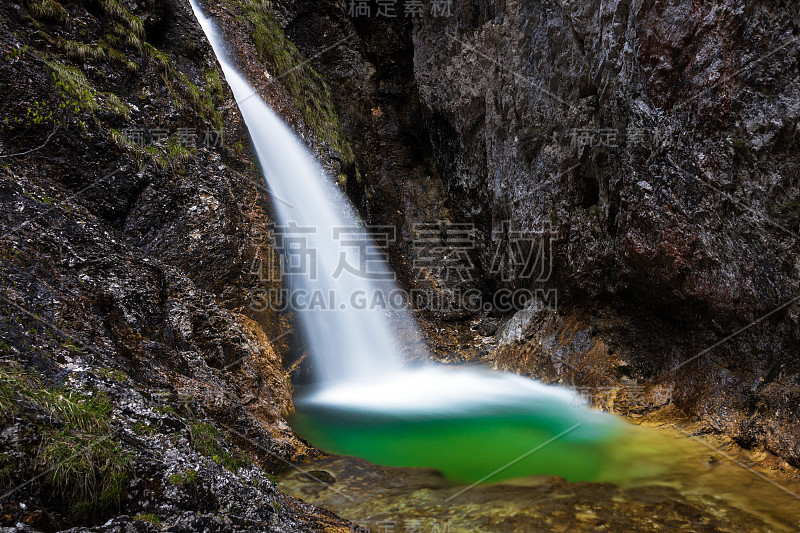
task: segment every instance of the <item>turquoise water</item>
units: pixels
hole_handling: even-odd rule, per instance
[[[536,474],[557,475],[571,481],[599,481],[617,479],[632,451],[634,428],[616,416],[590,409],[571,392],[512,375],[474,370],[431,368],[406,372],[389,380],[366,384],[347,384],[318,391],[296,401],[297,412],[291,421],[293,428],[316,446],[330,453],[355,456],[385,466],[434,468],[455,481],[489,483]],[[632,472],[642,466],[628,464]]]
[[[591,427],[587,433],[583,427],[556,418],[539,416],[535,413],[497,412],[449,419],[428,417],[396,416],[365,416],[320,409],[304,409],[291,421],[296,430],[313,444],[327,452],[360,457],[377,464],[402,467],[413,466],[435,468],[449,478],[464,482],[492,482],[535,474],[553,474],[572,481],[602,479],[608,462],[613,458],[616,429],[608,427],[603,432]]]

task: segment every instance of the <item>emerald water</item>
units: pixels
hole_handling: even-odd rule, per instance
[[[636,437],[636,428],[613,415],[588,409],[581,399],[569,391],[545,385],[518,376],[475,369],[430,367],[402,372],[391,378],[373,382],[331,385],[296,400],[297,413],[292,420],[293,427],[313,444],[328,452],[356,456],[386,466],[435,468],[453,481],[490,483],[535,474],[557,475],[572,481],[611,481],[626,475],[639,476],[644,465],[632,465],[629,460]]]
[[[417,447],[400,453],[392,439],[411,426],[395,422],[386,434],[362,432],[341,436],[344,427],[333,425],[333,433],[321,436],[322,440],[372,456],[373,463],[349,456],[330,456],[288,471],[278,478],[281,490],[331,510],[369,531],[404,533],[443,533],[490,532],[494,533],[630,531],[789,532],[800,528],[800,480],[794,470],[777,467],[761,454],[740,449],[724,436],[692,436],[707,430],[682,420],[674,410],[660,417],[657,412],[645,427],[617,418],[624,427],[589,447],[556,441],[529,456],[539,461],[524,462],[478,484],[471,480],[502,466],[502,455],[515,453],[518,448],[505,446],[506,427],[498,423],[498,432],[481,451],[485,457],[479,462],[464,450],[476,448],[458,431],[452,434],[434,429],[431,441],[424,437],[407,441],[422,447],[434,440],[444,448],[429,454]],[[453,467],[457,480],[434,469],[379,466],[394,461],[427,462],[433,458]],[[573,479],[541,473],[558,468]],[[485,428],[489,421],[473,421],[473,427]],[[386,454],[379,442],[395,451]],[[508,439],[521,438],[511,430]],[[459,462],[472,465],[466,472]],[[308,418],[306,424],[322,421]],[[569,466],[572,458],[579,466]]]
[[[792,469],[764,465],[764,456],[741,449],[723,436],[706,435],[708,428],[681,418],[677,411],[664,408],[666,414],[653,414],[643,427],[618,416],[589,408],[568,391],[517,376],[465,368],[435,367],[400,372],[392,378],[366,383],[331,384],[299,396],[292,426],[312,443],[334,455],[287,472],[278,480],[281,489],[312,503],[316,503],[360,525],[365,531],[426,532],[635,531],[662,531],[769,532],[796,531],[800,525],[800,480]]]

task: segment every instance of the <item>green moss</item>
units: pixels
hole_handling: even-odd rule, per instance
[[[217,442],[218,430],[210,424],[198,421],[195,421],[190,424],[190,430],[192,443],[196,450],[200,453],[207,456],[213,455],[219,451],[219,443]]]
[[[129,151],[136,160],[140,168],[144,167],[146,163],[150,162],[160,169],[165,170],[169,168],[178,171],[182,171],[184,165],[197,150],[192,147],[184,146],[176,135],[169,137],[164,145],[160,144],[154,144],[143,146],[136,145],[121,131],[117,129],[110,129],[110,138],[121,148]]]
[[[240,468],[248,464],[247,461],[236,453],[229,453],[224,446],[220,443],[221,437],[217,429],[213,426],[207,423],[198,421],[194,421],[189,425],[192,444],[197,451],[204,456],[212,458],[214,462],[223,466],[234,473]]]
[[[120,39],[116,41],[130,48],[134,48],[138,51],[142,51],[144,46],[138,34],[126,26],[119,24],[114,24],[112,28],[112,33]]]
[[[151,436],[158,433],[158,428],[151,426],[144,422],[140,421],[135,424],[133,430],[138,435]]]
[[[65,102],[68,106],[72,106],[80,110],[87,110],[95,113],[99,108],[96,92],[81,70],[75,67],[53,61],[46,64],[53,70],[53,75],[58,88],[65,98]]]
[[[224,100],[225,94],[221,80],[216,70],[208,70],[202,74],[203,86],[202,88],[190,80],[186,74],[177,70],[168,56],[148,43],[145,43],[143,48],[146,56],[155,62],[169,90],[172,94],[178,107],[189,107],[218,130],[222,130],[224,126],[220,105]]]
[[[151,513],[141,513],[134,516],[133,519],[139,521],[147,522],[156,526],[160,526],[162,522],[160,518],[156,515]]]
[[[198,472],[193,469],[188,469],[184,471],[185,479],[185,483],[188,485],[196,485],[198,480]]]
[[[225,95],[224,88],[220,77],[217,70],[208,70],[202,74],[205,82],[207,91],[211,96],[214,99],[220,102],[224,101]]]
[[[107,33],[100,39],[100,43],[106,46],[115,47],[119,46],[122,42],[119,36],[115,34],[111,33]]]
[[[149,43],[144,43],[144,51],[147,56],[157,64],[162,71],[162,76],[171,77],[174,71],[171,61],[167,55],[154,47]]]
[[[191,107],[206,120],[219,130],[223,129],[224,125],[222,115],[217,104],[216,105],[211,91],[202,90],[192,82],[188,78],[185,74],[179,72],[177,76],[186,98]],[[221,83],[217,77],[216,83],[221,89]]]
[[[273,14],[271,2],[263,0],[234,0],[230,3],[244,11],[246,20],[253,24],[252,37],[259,57],[270,64],[274,79],[284,86],[290,94],[308,126],[312,129],[319,140],[325,141],[334,149],[339,152],[343,165],[349,166],[355,163],[355,157],[351,144],[345,139],[338,115],[335,110],[330,89],[318,72],[312,68],[308,61],[290,40],[288,40]]]
[[[120,383],[125,382],[128,378],[127,374],[121,371],[107,368],[99,368],[96,370],[97,374]]]
[[[183,145],[175,135],[168,138],[166,148],[167,154],[172,161],[177,161],[184,163],[188,161],[191,156],[195,151],[194,149]]]
[[[118,36],[111,34],[107,34],[99,40],[98,45],[83,45],[83,49],[88,58],[97,59],[101,59],[105,58],[120,64],[133,73],[138,70],[138,64],[128,59],[127,55],[115,48],[122,44],[122,40]],[[93,50],[87,50],[86,47],[93,48]],[[103,57],[100,57],[100,51],[102,51]],[[80,48],[76,53],[80,54]]]
[[[172,474],[168,479],[171,484],[175,486],[180,486],[187,485],[192,486],[196,485],[198,478],[198,474],[196,470],[192,469],[187,469],[181,474]]]
[[[159,147],[150,145],[144,147],[144,151],[149,155],[150,159],[156,166],[158,168],[162,170],[166,170],[169,166],[170,162]]]
[[[142,46],[141,40],[145,35],[144,25],[141,19],[131,14],[124,5],[117,0],[99,0],[99,3],[104,12],[112,18],[118,20],[124,24],[124,26],[116,25],[113,31],[118,35],[129,45],[141,50]]]

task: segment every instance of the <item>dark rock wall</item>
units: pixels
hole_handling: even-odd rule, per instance
[[[103,531],[156,530],[156,522],[185,532],[203,529],[297,531],[347,528],[338,518],[280,493],[269,475],[314,452],[292,433],[284,418],[293,412],[290,378],[282,365],[292,325],[272,311],[250,307],[248,292],[264,283],[274,266],[267,235],[270,202],[248,148],[249,141],[235,103],[188,2],[94,0],[82,2],[34,0],[0,4],[0,241],[0,340],[3,408],[0,436],[0,523],[10,526],[22,522],[42,531],[102,523],[111,516],[120,516]],[[52,476],[60,470],[43,453],[65,445],[88,457],[64,480]],[[74,400],[77,409],[94,409],[93,397],[109,401],[110,410],[91,414],[98,423],[74,422],[61,403]],[[122,488],[108,493],[108,464],[118,464]],[[293,103],[277,91],[270,100],[277,109],[292,109]],[[97,443],[109,443],[109,460],[95,457]],[[89,475],[90,494],[76,492]]]
[[[557,289],[563,309],[604,303],[628,316],[624,326],[611,327],[609,342],[637,362],[632,371],[644,380],[675,382],[675,401],[750,444],[761,443],[796,462],[800,459],[798,376],[798,229],[795,206],[798,196],[798,143],[800,104],[798,9],[792,2],[558,2],[507,2],[476,21],[473,2],[459,2],[452,18],[420,18],[414,29],[415,77],[432,125],[446,120],[452,138],[432,142],[449,172],[442,177],[461,218],[482,223],[487,234],[509,219],[511,230],[551,230],[553,235],[553,275],[542,285]],[[676,345],[657,346],[629,333],[665,329]],[[756,320],[757,324],[707,352],[702,351]],[[691,363],[676,367],[699,353]]]
[[[413,271],[412,224],[442,219],[476,225],[471,283],[487,296],[504,287],[556,289],[558,306],[551,319],[525,320],[522,335],[493,354],[497,366],[575,385],[634,382],[669,388],[676,404],[749,445],[761,444],[796,463],[800,460],[798,330],[798,236],[800,82],[798,78],[798,7],[790,1],[753,3],[669,1],[493,2],[453,1],[450,16],[404,17],[401,3],[396,18],[376,17],[346,17],[347,2],[279,2],[285,28],[300,48],[310,55],[354,31],[355,36],[314,61],[329,81],[346,130],[354,141],[364,184],[350,195],[362,203],[372,222],[401,225],[393,262],[410,286],[445,287],[446,279],[418,279]],[[544,232],[552,235],[552,275],[540,282],[492,274],[491,259],[513,232]],[[563,353],[558,342],[538,343],[566,324],[570,336],[580,330],[604,346],[599,352],[586,343],[566,350],[582,360],[582,372],[558,362]],[[443,318],[460,318],[441,314],[432,322],[437,330]],[[593,372],[584,360],[591,351],[592,357]]]

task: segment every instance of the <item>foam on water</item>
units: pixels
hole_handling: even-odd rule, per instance
[[[582,399],[567,390],[544,385],[530,379],[508,374],[471,369],[432,366],[406,370],[376,381],[358,384],[347,382],[332,384],[313,391],[301,401],[305,405],[329,405],[356,411],[381,411],[420,415],[433,411],[454,416],[460,413],[486,409],[524,407],[532,403],[578,408],[585,405]]]

